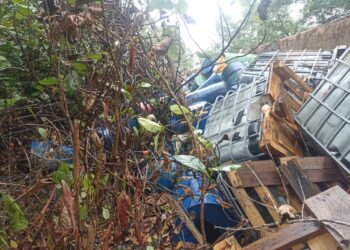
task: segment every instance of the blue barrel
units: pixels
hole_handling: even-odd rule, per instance
[[[182,116],[178,115],[174,115],[169,118],[170,129],[177,134],[183,134],[187,132],[188,131],[188,127],[186,123],[184,123],[184,118]]]
[[[211,64],[213,64],[213,60],[210,58],[206,58],[203,62],[201,69],[201,74],[207,78],[213,73],[213,69],[215,67]]]
[[[214,73],[197,89],[202,89],[206,87],[210,86],[214,84],[222,81],[222,80],[221,76],[218,75]]]
[[[193,104],[197,102],[203,101],[207,102],[212,103],[215,101],[216,97],[220,95],[224,95],[227,93],[228,89],[225,83],[226,82],[219,82],[205,88],[196,90],[196,91],[189,93],[186,97],[187,101],[189,104]]]
[[[207,238],[209,243],[212,243],[226,231],[215,228],[215,226],[226,227],[233,227],[239,223],[239,219],[234,215],[230,209],[225,209],[218,201],[223,199],[221,193],[215,189],[211,189],[206,194],[204,198],[204,219]],[[202,186],[202,178],[200,174],[197,174],[197,178],[194,177],[191,171],[189,171],[179,179],[183,179],[177,183],[174,190],[177,196],[182,199],[181,205],[191,217],[196,227],[200,230],[200,189]],[[196,240],[185,226],[183,226],[183,230],[177,236],[178,240],[182,240],[186,242],[196,242]]]
[[[223,80],[227,85],[228,88],[230,88],[235,85],[236,85],[238,81],[238,77],[240,72],[245,66],[245,64],[239,61],[236,61],[226,66],[224,70],[223,71],[221,76]]]
[[[195,114],[197,113],[196,117],[198,117],[193,123],[193,127],[194,127],[203,131],[204,132],[208,116],[212,106],[212,104],[205,102],[200,102],[190,105],[189,108],[190,110],[194,110],[191,112]]]

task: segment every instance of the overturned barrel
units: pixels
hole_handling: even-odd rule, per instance
[[[222,73],[221,77],[225,83],[226,83],[228,88],[230,88],[235,85],[236,85],[238,81],[238,77],[240,72],[245,66],[245,64],[239,61],[236,61],[226,66]]]

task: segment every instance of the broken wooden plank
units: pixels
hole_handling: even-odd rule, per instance
[[[265,222],[261,215],[258,211],[253,202],[249,197],[249,195],[244,188],[234,188],[233,190],[232,188],[235,197],[238,202],[242,208],[245,214],[252,225],[252,226],[256,227],[260,227],[261,225],[265,224]],[[237,182],[236,178],[237,178],[233,171],[227,173],[228,178],[231,183],[232,184]],[[263,237],[269,234],[269,233],[263,230],[260,233],[262,237]]]
[[[276,168],[274,162],[270,160],[265,161],[256,161],[248,162],[249,166],[248,168],[244,163],[238,170],[232,171],[237,175],[234,180],[235,182],[231,185],[236,188],[239,187],[256,187],[261,186],[261,183],[266,186],[278,186],[282,185],[282,182]],[[314,183],[323,182],[332,182],[342,180],[344,179],[344,177],[331,159],[327,157],[305,157],[303,158],[298,158],[300,165],[304,173],[310,181]],[[286,162],[292,158],[286,157],[281,159],[281,163]],[[259,179],[258,181],[257,176]]]
[[[292,224],[287,227],[281,229],[277,232],[272,235],[263,238],[243,248],[243,250],[268,250],[287,249],[293,246],[306,241],[316,236],[321,234],[325,231],[323,227],[314,222],[305,222],[301,223]]]
[[[281,165],[280,168],[282,175],[285,177],[289,184],[293,189],[301,201],[317,194],[321,192],[320,191],[318,187],[309,180],[305,174],[300,166],[301,165],[298,159],[293,159]]]
[[[349,212],[350,202],[350,195],[341,188],[339,186],[335,186],[317,195],[307,199],[305,203],[308,208],[318,219],[323,220],[332,220],[341,221],[350,224],[350,216]],[[337,241],[340,245],[344,245],[349,246],[350,232],[350,225],[342,225],[337,223],[331,222],[327,222],[327,224],[331,224],[332,228],[325,227],[328,231]]]
[[[266,205],[266,208],[274,221],[277,222],[279,222],[280,221],[278,213],[278,210],[277,210],[279,206],[278,203],[271,192],[269,191],[268,187],[259,186],[261,187],[256,187],[254,188],[262,202]]]
[[[294,80],[308,92],[312,92],[313,90],[306,82],[283,62],[281,61],[277,61],[273,63],[273,71],[277,72],[280,77],[281,77],[283,81],[286,80],[292,79]]]
[[[240,244],[239,244],[234,236],[231,236],[221,241],[214,245],[213,250],[241,250],[241,248]]]

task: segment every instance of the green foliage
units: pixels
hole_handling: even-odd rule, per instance
[[[23,212],[19,206],[16,202],[10,195],[4,194],[3,197],[3,204],[4,210],[7,214],[9,218],[11,226],[11,227],[15,232],[19,232],[25,230],[28,226],[28,222]]]
[[[197,157],[189,155],[175,155],[174,158],[175,160],[184,165],[188,167],[196,170],[202,173],[207,174],[208,174],[205,166]]]
[[[43,79],[38,82],[42,85],[43,85],[47,86],[56,84],[57,83],[57,79],[54,77],[50,77]]]
[[[43,139],[45,140],[47,138],[48,134],[46,129],[39,127],[38,130],[38,132],[42,138]]]
[[[8,249],[9,247],[8,242],[8,238],[5,230],[0,230],[0,249]]]
[[[82,220],[86,219],[88,215],[88,209],[86,204],[85,204],[81,206],[79,211],[79,215]]]
[[[156,133],[161,131],[162,129],[163,131],[163,126],[162,126],[157,123],[145,118],[139,117],[138,120],[138,122],[142,128],[143,127],[146,131],[153,133]]]
[[[110,217],[110,212],[108,208],[103,207],[102,210],[102,215],[105,220],[108,220]]]
[[[304,27],[301,21],[295,21],[290,15],[290,7],[294,0],[272,0],[267,12],[267,21],[261,21],[256,11],[257,5],[256,5],[252,15],[244,27],[239,33],[229,48],[227,52],[237,53],[241,50],[246,51],[257,46],[260,42],[267,43],[287,37],[299,32],[304,29]],[[234,22],[231,13],[224,13],[226,22],[223,22],[224,38],[226,43],[228,42],[229,38],[228,30],[230,30],[231,35],[235,32],[239,25],[241,20]],[[211,50],[216,52],[213,54],[218,54],[221,49],[221,44],[217,43],[212,46]],[[246,1],[240,1],[243,6],[245,7],[244,14],[247,13],[249,5],[246,4]],[[220,22],[218,22],[217,27],[218,35],[222,36],[220,32],[221,31]],[[263,42],[264,35],[265,33],[265,39]]]
[[[329,22],[340,18],[346,16],[350,14],[350,1],[348,0],[300,0],[296,2],[300,2],[304,4],[303,13],[303,19],[308,25],[321,24]]]
[[[60,184],[62,179],[63,180],[70,186],[73,184],[73,175],[71,170],[70,169],[70,165],[64,162],[60,162],[59,165],[58,170],[56,170],[53,174],[52,172],[52,177],[54,181],[56,184]]]
[[[180,106],[176,104],[172,105],[170,107],[171,112],[172,112],[177,115],[188,114],[190,114],[191,113],[188,108],[184,107],[185,106]]]

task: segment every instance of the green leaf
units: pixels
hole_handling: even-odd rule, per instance
[[[32,15],[33,11],[31,6],[29,6],[22,4],[17,4],[15,5],[16,7],[16,11],[15,18],[18,20],[22,20],[24,19],[30,15]]]
[[[109,174],[108,173],[102,177],[101,182],[103,185],[107,185],[108,180],[109,178]]]
[[[132,98],[133,98],[131,93],[127,90],[124,88],[122,88],[121,91],[125,96],[128,100],[132,100]]]
[[[10,64],[7,59],[3,56],[0,55],[0,70],[1,70],[9,66]]]
[[[16,102],[17,102],[22,99],[22,97],[18,95],[16,95],[12,98],[6,99],[5,101],[6,107],[10,107],[9,108],[14,106]]]
[[[199,135],[197,137],[198,139],[203,145],[206,150],[210,150],[212,147],[211,143],[206,139]]]
[[[38,132],[43,139],[46,139],[48,135],[47,130],[41,127],[39,127],[38,130]]]
[[[81,206],[79,210],[79,215],[82,220],[85,220],[87,218],[88,214],[88,209],[86,204],[85,204]]]
[[[8,216],[9,216],[10,222],[12,228],[15,232],[19,232],[25,230],[28,226],[28,222],[23,212],[19,206],[12,197],[6,194],[4,195],[3,196],[3,203],[4,209]]]
[[[110,218],[110,214],[109,209],[108,209],[104,207],[102,209],[102,215],[105,220],[108,220]]]
[[[189,155],[175,155],[174,158],[177,161],[186,166],[199,171],[199,172],[207,174],[207,171],[205,166],[197,157]]]
[[[88,54],[87,57],[88,59],[99,60],[103,57],[102,56],[101,54]]]
[[[82,79],[75,70],[71,70],[66,76],[64,80],[64,88],[67,93],[67,94],[71,96],[75,94],[78,84],[79,86],[82,82]]]
[[[76,2],[76,0],[68,0],[68,2],[70,5],[74,5]]]
[[[0,230],[0,249],[7,249],[9,248],[8,241],[8,237],[5,230]]]
[[[182,112],[184,112],[184,114],[187,114],[191,113],[189,109],[181,105],[180,106],[176,104],[172,105],[170,107],[171,112],[172,112],[177,115],[181,115],[183,114]],[[182,111],[181,110],[182,108]]]
[[[150,120],[145,118],[139,117],[138,120],[138,122],[142,128],[143,127],[146,131],[153,133],[160,132],[163,128],[163,126],[159,125],[160,124],[154,122]]]
[[[73,62],[72,65],[73,69],[77,71],[79,73],[85,73],[87,69],[87,67],[84,63],[78,62]]]
[[[92,186],[88,176],[86,173],[83,178],[83,186],[86,193],[91,196],[94,192],[94,190],[93,186]]]
[[[154,138],[154,149],[157,153],[158,150],[159,140],[159,138],[161,131],[158,133],[157,134]]]
[[[212,168],[210,168],[210,170],[219,171],[230,172],[238,169],[242,166],[240,165],[225,165],[221,166]]]
[[[61,184],[61,180],[64,180],[70,187],[73,183],[73,177],[69,164],[62,161],[62,162],[59,163],[59,166],[57,171],[53,172],[52,177],[53,181],[57,184]]]
[[[52,85],[57,83],[57,79],[54,77],[50,77],[43,79],[38,82],[42,85],[43,85],[47,86]]]
[[[141,87],[146,88],[148,88],[152,86],[151,84],[144,82],[142,82],[141,85]]]

